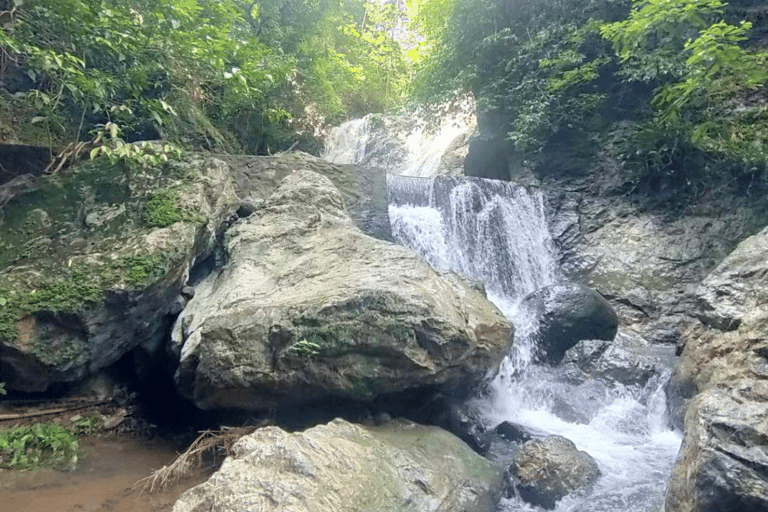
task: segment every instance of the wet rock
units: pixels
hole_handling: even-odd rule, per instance
[[[495,427],[492,432],[496,435],[507,441],[517,443],[525,443],[537,436],[527,428],[505,421]]]
[[[482,294],[452,273],[438,273],[411,251],[367,236],[358,230],[344,211],[342,196],[327,178],[309,171],[298,171],[286,178],[258,214],[239,221],[227,232],[226,247],[231,260],[228,265],[202,282],[174,327],[173,346],[183,346],[176,378],[178,389],[203,409],[231,407],[249,409],[271,408],[331,397],[368,401],[379,395],[429,387],[463,392],[497,370],[511,342],[512,326]]]
[[[326,176],[342,194],[346,211],[358,227],[366,234],[384,240],[392,240],[388,210],[386,172],[383,168],[372,166],[342,165],[331,163],[303,152],[293,152],[274,156],[228,156],[223,158],[230,165],[237,195],[242,198],[239,211],[240,217],[246,217],[259,209],[275,190],[284,178],[297,171],[311,171]]]
[[[542,361],[555,365],[560,363],[567,350],[582,340],[613,340],[618,330],[618,317],[606,300],[598,293],[584,286],[576,284],[562,284],[542,288],[526,296],[521,303],[520,307],[524,314],[533,316],[538,329],[535,335],[539,357]]]
[[[233,449],[234,453],[208,481],[184,493],[175,504],[173,512],[200,512],[214,509],[223,512],[247,510],[309,512],[391,511],[396,510],[486,512],[495,508],[503,488],[503,471],[473,452],[457,438],[439,428],[422,426],[402,420],[396,420],[377,427],[361,427],[338,419],[292,435],[276,427],[266,427],[240,439]]]
[[[118,166],[75,168],[63,176],[42,177],[36,187],[8,200],[0,215],[4,242],[0,245],[0,366],[7,388],[30,392],[44,391],[54,383],[80,381],[117,361],[136,347],[153,354],[164,340],[170,323],[165,315],[180,308],[175,303],[192,267],[212,251],[220,226],[238,203],[225,163],[212,159],[195,159],[133,173]]]
[[[487,428],[477,407],[467,402],[461,402],[451,403],[450,400],[443,407],[443,411],[435,418],[430,422],[450,432],[458,437],[479,454],[484,455],[487,453],[490,447],[490,442],[486,434]]]
[[[652,347],[632,344],[630,340],[617,340],[613,342],[597,340],[583,340],[567,351],[562,362],[562,366],[570,366],[591,377],[600,379],[608,383],[644,387],[650,379],[672,369],[675,363],[674,346],[656,346]]]
[[[551,436],[543,439],[535,439],[524,444],[518,453],[510,470],[515,479],[515,486],[520,497],[527,502],[548,509],[554,509],[557,501],[570,494],[588,489],[600,475],[600,470],[596,461],[585,452],[578,450],[572,441],[560,436]]]
[[[704,323],[723,330],[732,330],[737,328],[748,310],[749,304],[753,299],[752,295],[756,287],[768,289],[768,232],[768,227],[759,233],[743,241],[703,280],[696,293],[701,305],[699,317]]]

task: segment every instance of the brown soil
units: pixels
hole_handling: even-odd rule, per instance
[[[170,511],[178,497],[185,490],[204,481],[209,475],[200,476],[192,480],[185,480],[166,490],[150,494],[132,489],[135,483],[163,466],[171,463],[177,455],[167,442],[136,439],[109,439],[89,438],[81,441],[83,448],[83,454],[76,470],[67,472],[45,468],[26,471],[0,471],[0,512],[79,512],[90,511],[113,512],[149,512]]]

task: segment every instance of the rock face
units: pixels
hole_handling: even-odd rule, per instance
[[[380,167],[333,164],[303,152],[293,152],[277,156],[228,156],[223,158],[230,165],[236,191],[239,197],[249,203],[255,200],[266,200],[274,191],[285,177],[298,170],[312,171],[326,176],[342,194],[347,212],[359,228],[368,235],[385,240],[392,240],[388,211],[386,171]]]
[[[768,510],[768,306],[768,288],[763,267],[766,253],[756,249],[763,244],[764,231],[758,235],[746,240],[707,277],[699,291],[703,304],[702,316],[729,331],[703,326],[687,331],[685,348],[669,386],[670,406],[679,426],[684,421],[685,437],[667,490],[665,512],[758,511]],[[724,290],[722,305],[715,300],[717,290]]]
[[[633,198],[622,192],[626,175],[620,169],[611,167],[608,162],[593,175],[585,177],[543,176],[541,185],[547,196],[547,208],[551,232],[561,254],[560,265],[565,275],[599,291],[614,307],[621,320],[622,329],[634,332],[650,342],[677,343],[686,329],[692,325],[691,313],[697,309],[699,301],[695,291],[701,282],[741,240],[759,231],[766,223],[766,201],[719,194],[701,199],[681,211],[652,204],[653,198]]]
[[[596,292],[584,286],[575,284],[565,284],[544,287],[526,296],[521,303],[520,309],[535,318],[539,329],[536,335],[540,359],[551,364],[558,364],[562,359],[566,351],[581,340],[613,340],[618,330],[618,317],[606,300]]]
[[[66,175],[46,177],[35,186],[10,199],[1,213],[0,276],[0,376],[9,389],[31,392],[45,391],[52,383],[75,381],[110,365],[137,346],[153,354],[163,342],[191,268],[212,253],[217,230],[238,205],[225,163],[209,158],[176,163],[164,168],[129,169],[119,166],[93,164],[67,171]]]
[[[578,451],[572,441],[560,436],[551,436],[543,439],[536,439],[526,442],[516,456],[511,469],[516,480],[516,488],[521,498],[529,503],[549,509],[553,509],[557,501],[569,494],[583,490],[592,485],[600,475],[598,464],[586,452]]]
[[[493,509],[501,496],[504,477],[500,469],[473,452],[456,437],[435,427],[427,427],[399,420],[377,427],[362,427],[339,420],[290,435],[277,427],[266,427],[240,439],[234,448],[235,455],[226,459],[221,469],[206,482],[184,493],[173,508],[174,512],[201,512],[206,511],[233,512],[246,510],[308,512],[392,511],[445,512],[486,512]]]
[[[181,356],[176,378],[178,389],[203,409],[230,407],[249,409],[269,408],[333,396],[367,401],[378,395],[429,386],[465,390],[497,370],[510,345],[513,329],[500,312],[478,290],[451,273],[438,274],[426,262],[406,249],[367,236],[357,229],[343,210],[343,198],[328,179],[310,171],[298,171],[287,177],[259,211],[231,226],[225,244],[231,262],[201,283],[173,329],[173,342]]]
[[[768,227],[759,233],[746,239],[715,268],[702,282],[696,293],[701,305],[700,319],[707,324],[722,330],[736,329],[749,310],[748,305],[756,288],[768,289]]]

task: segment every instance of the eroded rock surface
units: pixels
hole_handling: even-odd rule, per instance
[[[220,469],[206,482],[184,493],[173,508],[174,512],[239,512],[245,510],[307,512],[398,511],[429,512],[486,512],[493,509],[500,498],[503,487],[503,471],[475,453],[454,436],[436,427],[429,427],[399,420],[377,427],[361,427],[339,419],[328,424],[314,427],[304,432],[290,434],[276,427],[266,427],[240,439],[234,448],[235,455],[227,458]]]
[[[516,456],[511,469],[516,481],[517,491],[522,499],[530,503],[548,509],[555,509],[556,502],[569,494],[587,489],[600,477],[600,470],[596,461],[585,452],[578,450],[573,442],[561,436],[551,436],[543,439],[536,439],[526,442]]]
[[[175,378],[180,391],[203,409],[230,407],[250,409],[268,408],[333,396],[366,401],[378,395],[428,386],[464,390],[496,371],[510,345],[513,329],[503,315],[475,288],[452,273],[438,273],[410,250],[364,235],[344,212],[342,196],[327,178],[309,171],[298,171],[287,177],[259,211],[236,223],[227,233],[225,245],[231,260],[228,265],[202,282],[174,327],[173,342],[180,354],[180,366]]]

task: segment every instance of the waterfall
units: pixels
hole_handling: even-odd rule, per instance
[[[474,178],[435,177],[430,179],[388,175],[389,212],[393,236],[398,243],[414,250],[436,268],[449,269],[484,284],[488,297],[516,325],[515,342],[498,375],[489,385],[490,395],[474,401],[490,427],[508,421],[539,433],[565,436],[598,462],[603,474],[588,494],[568,496],[557,503],[556,512],[649,512],[658,510],[663,500],[664,486],[679,448],[681,436],[667,427],[664,386],[670,374],[656,375],[645,386],[626,386],[593,378],[579,381],[562,369],[533,364],[535,323],[518,309],[518,303],[530,292],[561,280],[555,257],[554,245],[548,230],[542,192],[512,183]],[[502,500],[497,512],[528,512],[541,510],[514,497]]]

